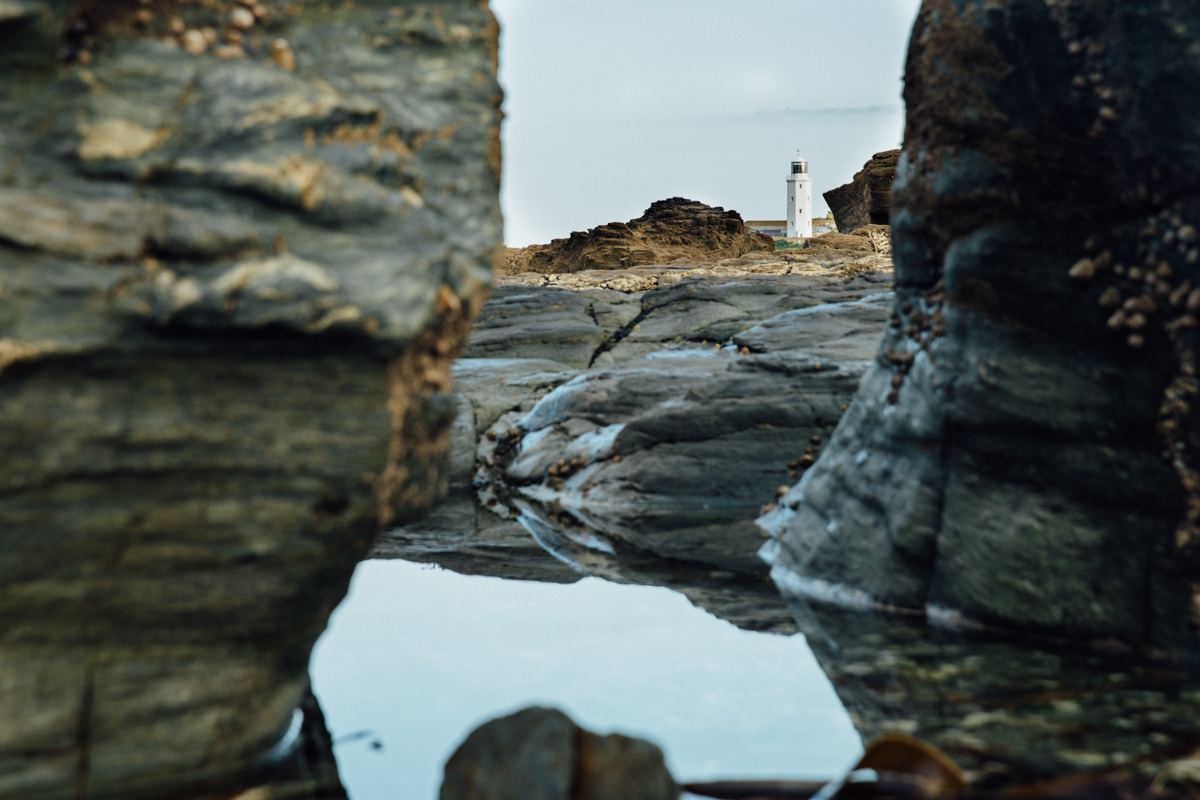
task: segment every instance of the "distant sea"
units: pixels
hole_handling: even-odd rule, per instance
[[[745,219],[782,219],[785,212],[785,177],[798,149],[809,162],[814,181],[815,216],[823,216],[828,210],[820,194],[848,182],[874,153],[900,146],[903,132],[903,107],[898,105],[867,108],[769,111],[743,117],[597,122],[590,120],[540,120],[536,126],[513,118],[504,124],[505,166],[502,193],[508,247],[541,243],[608,222],[629,220],[640,215],[652,202],[676,195],[739,211]]]

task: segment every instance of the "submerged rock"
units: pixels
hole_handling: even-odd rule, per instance
[[[860,606],[899,606],[951,622],[959,620],[1080,639],[1114,638],[1133,646],[1194,651],[1197,634],[1189,627],[1200,515],[1200,446],[1195,411],[1195,309],[1200,308],[1200,259],[1195,228],[1200,221],[1200,161],[1192,133],[1200,122],[1200,69],[1193,52],[1200,10],[1179,4],[1148,7],[1134,0],[1088,5],[1019,0],[1005,4],[926,0],[917,20],[904,83],[909,122],[891,209],[897,286],[891,325],[853,403],[817,464],[760,524],[774,538],[764,552],[784,590]]]
[[[308,653],[378,529],[412,519],[444,494],[453,409],[450,368],[487,284],[489,258],[499,242],[498,169],[499,88],[494,79],[495,21],[480,3],[450,1],[406,4],[402,15],[378,4],[264,4],[236,59],[185,49],[156,10],[130,3],[20,3],[0,14],[0,447],[0,586],[0,797],[183,796],[195,785],[230,792],[272,755],[306,691]],[[188,24],[218,30],[235,3],[184,4]]]
[[[849,234],[870,225],[891,225],[891,195],[901,150],[892,150],[875,154],[854,177],[850,183],[824,193],[823,196],[833,215],[840,233]]]
[[[681,259],[692,261],[714,261],[758,251],[775,251],[774,240],[747,227],[738,213],[682,198],[672,198],[654,203],[642,216],[626,223],[613,222],[584,232],[575,232],[567,239],[557,239],[546,245],[535,245],[516,251],[510,251],[503,271],[508,273],[529,272],[544,274],[567,273],[589,270],[621,270],[648,264],[663,264]]]
[[[580,728],[563,713],[553,709],[534,707],[488,722],[472,732],[447,763],[439,800],[675,800],[681,793],[666,767],[661,749],[648,741],[615,734],[600,736]]]
[[[790,600],[801,631],[865,743],[885,734],[908,734],[937,746],[963,769],[974,794],[1022,793],[1017,787],[1061,778],[1082,796],[1103,795],[1127,780],[1138,794],[1154,778],[1167,785],[1169,775],[1183,775],[1200,733],[1200,674],[1130,657],[1111,641],[1099,647],[1068,647],[1058,643],[969,635],[928,626],[919,616],[866,614]]]

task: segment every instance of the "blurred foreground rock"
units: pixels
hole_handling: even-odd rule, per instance
[[[600,736],[580,728],[559,710],[533,707],[487,723],[472,732],[447,763],[439,800],[675,800],[680,792],[665,765],[661,749],[647,741],[616,734]]]
[[[1200,524],[1200,439],[1197,435],[1196,313],[1200,308],[1200,157],[1194,133],[1200,123],[1200,8],[1119,0],[1100,4],[926,0],[916,22],[905,83],[908,125],[891,208],[897,290],[890,327],[849,411],[819,461],[760,524],[774,537],[765,551],[780,587],[803,596],[860,607],[903,607],[945,624],[981,624],[1078,639],[1114,639],[1128,646],[1195,654],[1197,633],[1191,625]]]
[[[497,30],[487,7],[474,2],[290,4],[267,2],[233,49],[235,3],[8,3],[0,22],[0,480],[0,797],[182,796],[234,786],[272,757],[306,691],[308,652],[379,528],[412,519],[444,494],[453,407],[450,369],[489,279],[487,264],[499,242]],[[210,26],[223,40],[192,40]]]

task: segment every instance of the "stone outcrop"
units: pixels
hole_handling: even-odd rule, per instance
[[[434,563],[459,572],[569,583],[588,573],[619,582],[670,586],[712,613],[747,629],[794,632],[794,626],[753,555],[762,541],[751,522],[782,484],[812,461],[813,435],[826,439],[885,328],[891,275],[884,256],[850,259],[835,252],[802,252],[776,264],[737,260],[664,272],[651,282],[664,284],[645,292],[608,289],[622,278],[598,271],[560,277],[578,290],[501,280],[453,370],[458,398],[452,437],[451,498],[418,521],[391,529],[378,538],[371,556]],[[598,415],[656,435],[618,437],[624,456],[596,458],[586,499],[561,469],[549,473],[571,451],[584,449]],[[813,407],[798,411],[791,398],[797,394],[811,398]],[[601,504],[612,511],[602,525],[593,518]],[[759,269],[798,270],[801,274],[772,274]],[[542,419],[553,406],[564,419]],[[542,470],[525,471],[536,460]]]
[[[839,417],[887,324],[890,272],[864,271],[855,276],[751,274],[728,278],[701,275],[645,292],[512,285],[497,287],[454,370],[458,398],[449,475],[453,497],[419,521],[389,530],[377,541],[371,555],[435,563],[461,572],[564,582],[592,573],[615,581],[672,586],[717,615],[749,630],[794,630],[789,617],[762,578],[765,568],[754,556],[762,540],[752,522],[781,486],[811,463]]]
[[[502,271],[508,273],[531,272],[545,274],[571,273],[587,270],[622,270],[644,265],[663,264],[682,259],[694,262],[734,258],[750,252],[775,250],[774,240],[747,227],[738,213],[682,198],[671,198],[653,203],[642,216],[626,223],[614,222],[582,232],[576,232],[566,239],[557,239],[546,245],[535,245],[509,253]]]
[[[834,217],[839,232],[846,234],[852,233],[867,225],[889,225],[891,217],[891,199],[893,183],[900,157],[900,149],[875,154],[853,178],[851,182],[822,194]]]
[[[661,749],[648,741],[616,734],[600,736],[580,728],[562,712],[553,709],[534,707],[488,722],[473,731],[448,761],[438,800],[675,800],[681,793],[666,767]]]
[[[926,0],[917,20],[904,83],[909,122],[891,210],[897,290],[890,327],[852,405],[817,464],[760,524],[774,537],[765,551],[779,585],[788,591],[863,607],[903,607],[948,623],[974,623],[1081,639],[1114,639],[1135,647],[1194,651],[1196,634],[1189,627],[1200,515],[1200,439],[1197,435],[1195,340],[1200,280],[1200,160],[1193,133],[1200,121],[1200,66],[1194,51],[1200,16],[1195,6],[1119,0],[1098,4]]]
[[[378,529],[413,519],[443,494],[454,407],[450,368],[486,289],[490,256],[499,243],[497,29],[488,10],[472,0],[384,5],[259,3],[257,14],[234,2],[76,3],[49,1],[0,4],[0,453],[0,687],[0,795],[7,797],[183,796],[191,785],[226,792],[272,756],[306,691],[308,653]]]

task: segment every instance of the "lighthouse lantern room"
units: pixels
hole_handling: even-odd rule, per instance
[[[808,164],[798,151],[796,160],[792,162],[790,173],[787,177],[787,187],[788,195],[786,236],[790,238],[800,237],[812,238],[812,181],[808,171]]]

